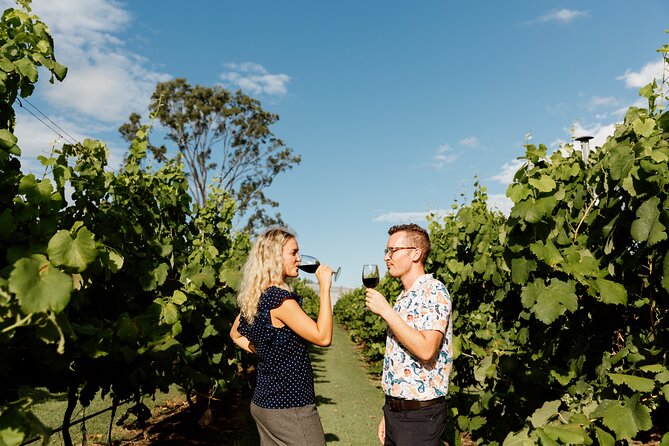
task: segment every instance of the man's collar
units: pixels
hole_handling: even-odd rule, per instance
[[[412,292],[419,287],[424,283],[429,280],[432,279],[433,275],[431,273],[427,273],[422,275],[417,278],[409,289],[402,292],[400,298]]]

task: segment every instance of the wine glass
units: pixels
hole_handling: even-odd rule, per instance
[[[363,285],[367,288],[374,288],[378,286],[380,277],[379,276],[379,270],[378,265],[374,264],[364,264],[362,271],[362,279]]]
[[[311,274],[315,273],[318,268],[321,262],[316,258],[312,256],[306,255],[300,255],[301,259],[300,263],[297,267],[301,270]],[[333,271],[333,280],[336,281],[339,277],[341,270],[341,266],[335,271]]]

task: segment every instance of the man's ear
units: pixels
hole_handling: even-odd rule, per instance
[[[412,261],[416,262],[420,261],[421,255],[422,255],[422,251],[420,248],[416,248],[412,250]]]

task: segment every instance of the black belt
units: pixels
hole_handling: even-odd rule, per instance
[[[445,398],[443,396],[434,399],[423,401],[413,400],[409,400],[393,397],[386,395],[386,404],[391,411],[396,411],[415,410],[433,405],[444,402]]]

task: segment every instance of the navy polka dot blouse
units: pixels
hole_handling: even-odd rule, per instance
[[[272,409],[299,407],[315,403],[315,398],[312,369],[307,352],[307,342],[286,326],[279,328],[273,326],[271,322],[270,310],[279,307],[285,299],[294,299],[301,305],[303,300],[295,294],[283,289],[273,286],[266,289],[260,297],[258,312],[253,324],[249,325],[242,315],[239,325],[239,332],[254,344],[258,359],[258,370],[256,387],[254,392],[253,401],[257,406]]]

